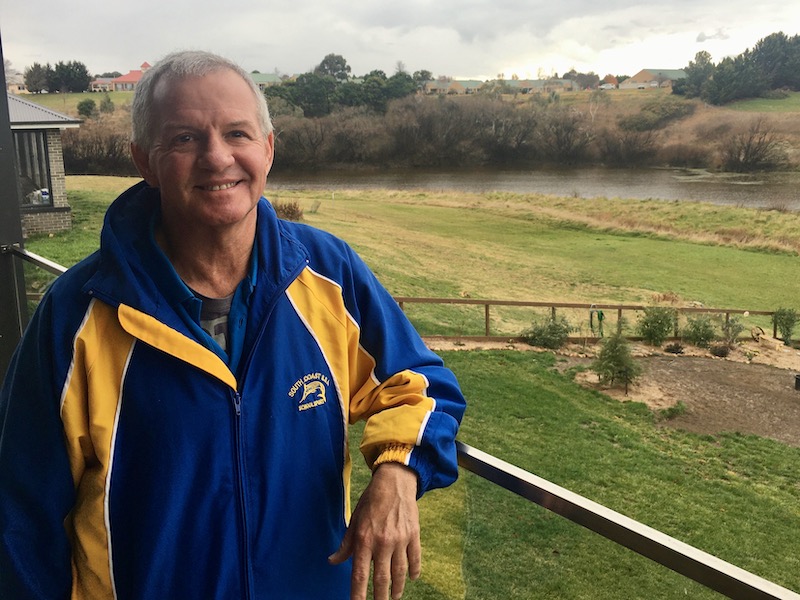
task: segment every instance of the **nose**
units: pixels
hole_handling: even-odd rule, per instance
[[[222,170],[233,164],[235,161],[232,150],[224,137],[215,132],[209,135],[206,140],[199,160],[200,165],[204,168],[217,171]]]

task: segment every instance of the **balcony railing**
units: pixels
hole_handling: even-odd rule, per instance
[[[730,598],[744,600],[800,600],[800,595],[689,545],[504,461],[461,442],[457,442],[458,458],[460,467],[561,516]],[[9,253],[55,275],[61,275],[66,268],[16,245],[2,247],[2,254]],[[520,304],[553,307],[551,303],[522,303]],[[400,303],[417,299],[400,298]],[[488,302],[473,300],[472,304]],[[567,305],[571,308],[585,305]],[[641,307],[623,307],[633,310]],[[468,303],[465,299],[457,303]]]

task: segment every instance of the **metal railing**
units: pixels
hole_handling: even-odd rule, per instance
[[[459,466],[468,471],[545,508],[610,540],[634,551],[727,597],[739,600],[800,600],[800,595],[689,545],[504,461],[461,442],[457,442]],[[66,271],[65,267],[20,247],[14,245],[2,247],[2,253],[10,253],[58,276]],[[549,303],[508,303],[516,305],[553,306]],[[506,304],[500,301],[482,301],[472,300],[472,304],[481,303]],[[555,305],[581,308],[585,305]],[[458,303],[468,303],[464,298]],[[410,301],[401,297],[398,301]],[[632,306],[622,308],[637,309]]]
[[[3,253],[7,252],[19,257],[24,260],[48,272],[57,276],[66,272],[67,268],[53,261],[15,245],[10,245],[2,248]]]
[[[459,466],[518,495],[671,569],[708,587],[730,598],[745,600],[800,600],[800,595],[711,555],[515,466],[461,442],[457,442]]]

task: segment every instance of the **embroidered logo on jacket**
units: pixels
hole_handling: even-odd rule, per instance
[[[290,398],[298,398],[298,410],[303,411],[317,407],[326,404],[326,399],[327,387],[330,383],[329,379],[325,374],[318,373],[310,373],[295,382],[290,389],[288,394]]]

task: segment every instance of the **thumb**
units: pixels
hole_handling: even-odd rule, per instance
[[[339,547],[336,552],[329,556],[328,560],[330,564],[337,565],[346,561],[352,554],[350,529],[348,528]]]

